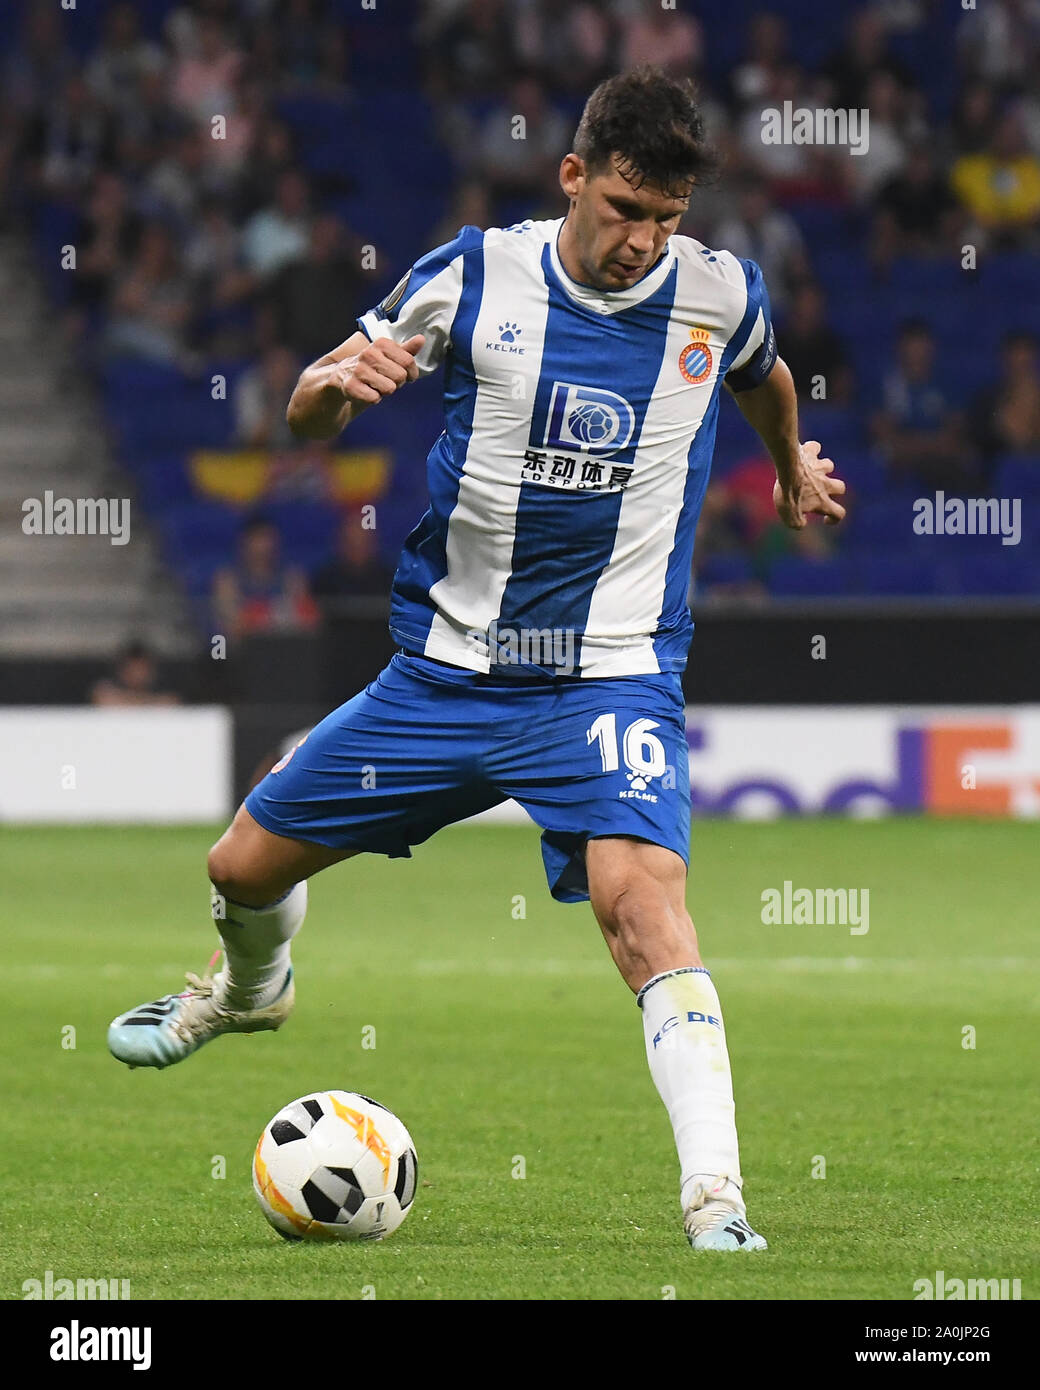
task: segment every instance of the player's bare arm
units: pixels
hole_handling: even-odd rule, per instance
[[[286,417],[293,434],[302,439],[329,440],[335,438],[361,411],[391,395],[401,386],[417,379],[419,374],[415,359],[425,340],[424,335],[418,333],[401,346],[387,337],[370,342],[365,333],[359,330],[332,351],[316,361],[302,373],[290,399]]]
[[[797,399],[791,371],[781,359],[777,359],[774,368],[761,384],[751,389],[733,393],[739,407],[768,450],[776,468],[777,481],[774,487],[774,504],[781,519],[790,529],[803,529],[810,513],[823,514],[826,524],[837,525],[845,516],[845,508],[836,499],[846,492],[845,482],[832,475],[835,466],[832,460],[821,456],[821,445],[816,441],[800,442],[798,436]]]

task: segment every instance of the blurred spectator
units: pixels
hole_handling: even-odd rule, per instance
[[[379,554],[375,529],[364,526],[364,513],[359,508],[345,511],[340,524],[334,556],[312,575],[312,592],[326,614],[334,613],[337,600],[359,597],[388,598],[394,571],[385,564]]]
[[[43,104],[28,136],[27,151],[35,161],[36,180],[42,191],[60,200],[72,200],[88,187],[97,171],[111,158],[112,124],[109,116],[79,73],[72,73],[66,77],[57,97],[52,94]]]
[[[246,224],[243,235],[243,247],[246,263],[257,275],[266,278],[274,275],[284,266],[304,255],[307,248],[310,223],[310,194],[306,179],[297,171],[288,169],[279,176],[275,189],[275,202],[253,215]]]
[[[103,707],[155,705],[174,705],[180,703],[180,697],[175,693],[158,689],[159,675],[155,656],[143,642],[135,641],[127,645],[117,658],[110,675],[99,680],[92,688],[89,696],[91,704]]]
[[[958,96],[953,115],[953,141],[958,153],[962,155],[983,153],[990,144],[997,121],[997,106],[994,88],[985,82],[975,80],[965,84]]]
[[[884,17],[877,8],[867,5],[855,11],[849,18],[846,40],[824,70],[833,85],[834,106],[848,110],[870,108],[871,80],[880,73],[886,75],[900,87],[912,86],[906,67],[890,54]],[[871,127],[873,127],[873,113],[871,109]]]
[[[139,85],[146,76],[161,75],[166,64],[161,47],[141,36],[139,18],[134,5],[125,0],[110,7],[104,17],[102,41],[87,64],[85,73],[88,84],[95,96],[112,111],[131,110],[137,101]]]
[[[492,197],[521,199],[544,187],[548,178],[557,176],[560,161],[568,150],[573,131],[571,122],[548,100],[539,80],[530,73],[516,75],[510,83],[505,102],[487,116],[478,149],[477,171],[487,183]],[[517,116],[523,119],[522,136],[517,138]]]
[[[848,159],[846,169],[853,196],[862,203],[869,201],[885,183],[903,168],[906,157],[906,115],[902,89],[889,72],[882,69],[873,74],[868,84],[869,138],[862,153]]]
[[[454,239],[462,226],[471,225],[483,230],[493,225],[493,214],[487,186],[482,179],[470,179],[458,185],[453,196],[451,204],[444,216],[436,225],[427,238],[427,249],[434,249]]]
[[[256,286],[256,276],[246,267],[239,230],[235,227],[227,203],[217,197],[206,201],[188,238],[184,253],[184,268],[192,280],[196,299],[218,311],[238,304],[250,297]]]
[[[988,460],[1002,454],[1040,455],[1040,367],[1037,338],[1031,333],[1019,331],[1006,334],[1002,346],[1000,379],[978,395],[972,406],[972,433],[984,457]]]
[[[894,479],[908,477],[931,486],[952,490],[969,485],[975,476],[973,451],[966,439],[963,415],[953,407],[953,391],[941,382],[936,371],[936,343],[929,325],[917,319],[903,323],[897,340],[895,365],[883,381],[882,404],[873,421],[874,433]]]
[[[638,0],[423,0],[416,7],[432,124],[394,101],[393,87],[413,84],[411,56],[376,71],[372,34],[336,0],[176,0],[146,5],[106,0],[98,25],[77,26],[53,3],[26,4],[0,69],[0,219],[18,234],[28,232],[53,277],[55,235],[77,245],[76,275],[65,276],[66,326],[91,361],[96,350],[132,353],[198,370],[203,357],[252,359],[231,397],[239,445],[271,450],[267,496],[326,503],[336,494],[328,447],[293,442],[283,414],[297,368],[346,336],[371,295],[353,237],[338,222],[345,196],[386,202],[421,250],[451,240],[465,223],[482,227],[564,212],[557,167],[572,137],[580,103],[600,77],[648,58],[681,75],[710,66],[699,98],[708,135],[728,155],[731,172],[718,191],[696,197],[680,231],[761,263],[773,302],[781,345],[804,401],[823,376],[827,402],[851,403],[850,338],[866,361],[874,316],[859,312],[869,292],[883,313],[899,314],[898,292],[881,275],[897,256],[939,256],[956,266],[962,243],[1040,250],[1040,0],[987,0],[963,18],[935,0],[873,0],[820,14],[815,32],[796,31],[785,7],[735,10],[721,21],[743,32],[704,29],[690,7]],[[1001,381],[974,401],[969,430],[958,434],[955,396],[932,345],[901,344],[874,428],[897,476],[925,476],[946,487],[973,475],[974,457],[1036,452],[1037,346],[1022,338],[1005,343]],[[729,557],[712,582],[761,588],[773,546],[821,544],[815,527],[791,540],[773,517],[765,470],[746,461],[732,483],[712,484],[705,507],[705,556]],[[865,156],[827,145],[763,144],[762,110],[792,106],[870,108],[870,145]],[[347,86],[354,34],[366,46],[365,92],[387,80],[393,171],[352,155],[351,131],[365,128]],[[985,307],[951,298],[942,322],[953,334],[950,361]],[[403,512],[423,478],[401,459],[394,479]],[[945,43],[958,32],[963,90],[946,83]],[[808,279],[818,252],[834,318]],[[1024,257],[1007,272],[1029,303],[1028,264]],[[821,66],[817,57],[843,23],[843,43]],[[525,140],[513,140],[515,116],[526,118]],[[412,160],[429,165],[429,178],[411,176]],[[760,485],[753,507],[740,482]],[[893,347],[874,342],[886,365]]]
[[[881,187],[875,203],[876,210],[871,248],[876,263],[883,264],[898,256],[924,256],[948,253],[954,245],[953,239],[959,220],[956,201],[950,192],[947,181],[937,172],[930,142],[919,141],[910,147],[904,168]]]
[[[288,85],[312,89],[322,89],[329,94],[345,91],[349,62],[346,25],[326,18],[321,0],[285,0],[278,8],[277,27],[279,68]]]
[[[803,238],[792,217],[774,205],[764,180],[747,176],[740,186],[736,216],[720,223],[714,234],[716,244],[740,257],[755,260],[761,267],[773,306],[782,313],[793,286],[808,275],[809,269]]]
[[[1040,64],[1040,4],[1035,0],[993,0],[966,12],[961,20],[957,36],[961,62],[966,70],[997,86],[1019,86]]]
[[[707,487],[697,527],[694,549],[694,568],[698,573],[707,567],[720,555],[744,554],[749,551],[752,529],[742,507],[734,506],[724,480],[711,479]]]
[[[210,131],[204,143],[204,157],[207,164],[225,180],[235,177],[245,165],[258,131],[266,117],[266,96],[262,87],[254,81],[242,81],[237,85],[234,108],[227,116],[219,139]]]
[[[249,30],[245,65],[252,79],[260,84],[268,91],[277,90],[285,81],[282,69],[282,45],[280,28],[270,13],[258,18]]]
[[[0,89],[13,110],[22,118],[34,115],[64,87],[67,80],[76,70],[76,58],[67,43],[62,13],[58,7],[31,5],[23,8],[22,35],[7,55],[0,70]]]
[[[111,289],[105,345],[109,354],[133,356],[174,364],[183,363],[187,344],[186,333],[192,311],[190,284],[181,267],[174,242],[165,227],[153,221],[145,226],[136,251],[127,269],[115,281]]]
[[[265,207],[270,197],[270,192],[279,182],[283,174],[292,171],[294,166],[294,151],[291,133],[286,125],[268,114],[262,117],[254,126],[247,157],[239,177],[236,193],[238,208],[241,215],[247,217]]]
[[[233,406],[235,417],[235,442],[243,447],[273,449],[292,448],[297,442],[286,421],[286,409],[300,372],[300,364],[290,351],[283,347],[271,347],[263,354],[259,363],[249,368],[240,376],[233,395]]]
[[[731,80],[731,87],[734,99],[741,108],[751,105],[759,105],[765,100],[776,74],[789,60],[789,33],[786,17],[767,11],[760,11],[752,17],[748,29],[748,54],[734,69]]]
[[[113,279],[129,263],[140,238],[142,222],[130,205],[126,184],[116,173],[102,171],[95,179],[87,205],[73,286],[73,305],[90,315],[103,306]]]
[[[1019,107],[1028,146],[1034,155],[1040,156],[1040,67],[1031,77],[1030,82],[1021,99]]]
[[[500,90],[504,75],[514,63],[508,0],[463,0],[450,10],[430,10],[428,22],[420,32],[428,51],[427,79],[434,98],[450,96],[477,97]]]
[[[659,66],[672,77],[690,77],[702,67],[704,52],[703,30],[697,19],[676,9],[665,9],[658,4],[648,4],[643,11],[624,21],[620,49],[620,62],[623,72],[644,64]]]
[[[196,19],[194,37],[191,47],[176,58],[171,76],[170,91],[173,104],[188,117],[208,125],[214,115],[228,116],[235,108],[235,89],[243,57],[231,44],[222,21],[214,15],[203,12]]]
[[[778,335],[779,353],[790,369],[800,399],[846,405],[851,398],[852,376],[846,349],[840,336],[827,323],[824,296],[817,285],[807,282],[797,288],[788,314]]]
[[[523,65],[539,73],[554,86],[584,95],[615,69],[612,60],[617,27],[610,0],[575,0],[563,6],[555,0],[523,0],[515,6],[513,37],[516,57]]]
[[[285,565],[280,556],[281,543],[278,528],[270,521],[256,516],[245,523],[240,533],[237,559],[234,566],[221,569],[214,578],[212,596],[215,631],[237,638],[263,632],[305,630],[314,626],[318,615],[302,571]]]
[[[756,597],[765,592],[763,582],[776,558],[794,553],[820,559],[830,553],[832,538],[823,525],[817,525],[814,517],[802,531],[789,531],[778,518],[773,500],[773,487],[776,480],[775,467],[768,455],[755,453],[742,460],[722,479],[709,485],[699,521],[694,550],[696,574],[722,569],[716,562],[723,556],[747,555],[751,571],[725,584],[726,591],[735,596]]]
[[[114,166],[126,177],[133,171],[127,165],[136,164],[141,154],[128,160],[123,147],[127,143],[143,152],[146,161],[153,159],[156,151],[167,148],[169,142],[184,130],[184,118],[171,107],[168,97],[166,69],[162,68],[154,71],[149,69],[142,71],[133,90],[133,100],[121,106],[116,130],[117,147]]]
[[[208,195],[217,191],[215,186],[207,181],[206,169],[207,137],[200,128],[193,126],[186,128],[182,128],[167,141],[165,153],[153,167],[145,182],[143,196],[153,215],[166,221],[172,221],[185,233],[206,202]]]
[[[177,58],[182,58],[196,51],[199,43],[198,27],[203,11],[208,7],[219,12],[220,3],[213,0],[182,0],[181,4],[175,6],[166,16],[163,26],[164,40]]]
[[[1025,244],[1040,224],[1040,161],[1027,148],[1020,112],[1012,107],[1001,117],[987,153],[963,156],[955,163],[951,177],[953,190],[984,233],[988,233],[993,243],[1004,248]]]
[[[364,276],[360,268],[360,246],[349,236],[340,220],[331,214],[322,214],[313,220],[306,255],[293,261],[281,270],[270,286],[269,305],[278,339],[304,360],[311,361],[327,352],[350,335],[362,300],[365,296]]]
[[[809,80],[800,68],[792,63],[770,72],[768,91],[759,101],[750,104],[739,123],[736,134],[742,157],[759,176],[770,181],[771,191],[780,197],[788,192],[796,196],[841,196],[841,189],[829,177],[825,168],[833,162],[833,151],[824,146],[787,142],[765,143],[766,122],[775,119],[775,112],[783,112],[785,102],[791,102],[793,108],[819,106],[811,93]]]

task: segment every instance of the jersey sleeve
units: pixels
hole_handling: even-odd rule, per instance
[[[733,355],[725,375],[726,384],[735,392],[752,389],[762,383],[772,370],[777,358],[776,340],[771,318],[769,297],[760,268],[753,260],[740,259],[747,285],[747,301],[744,315],[731,340],[727,353],[732,349]]]
[[[452,241],[429,252],[417,261],[383,300],[358,318],[358,325],[370,340],[389,338],[401,345],[420,332],[427,338],[415,359],[421,376],[433,372],[442,362],[451,345],[451,329],[462,297],[464,284],[463,265],[467,253],[478,251],[483,243],[483,232],[472,226],[464,226]]]

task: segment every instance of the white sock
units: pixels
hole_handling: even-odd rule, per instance
[[[303,922],[307,905],[307,885],[304,880],[275,902],[256,908],[239,904],[212,889],[212,914],[224,946],[226,965],[226,998],[235,1008],[260,1008],[271,1002],[281,992],[290,966],[290,943]]]
[[[653,976],[636,995],[642,1011],[649,1069],[672,1123],[681,1169],[680,1195],[684,1211],[695,1197],[698,1184],[713,1190],[722,1176],[730,1179],[718,1193],[742,1205],[738,1147],[730,1067],[718,995],[706,969],[689,967]]]

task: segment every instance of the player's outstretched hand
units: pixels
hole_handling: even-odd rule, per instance
[[[785,490],[778,480],[774,486],[773,498],[776,509],[784,524],[792,529],[804,529],[809,513],[823,514],[826,524],[836,525],[846,516],[845,508],[834,498],[845,494],[846,486],[842,480],[831,476],[835,466],[831,459],[820,457],[821,445],[816,441],[808,441],[800,445],[800,462],[789,487]]]
[[[356,355],[347,357],[332,366],[326,385],[338,387],[346,400],[368,405],[377,403],[383,398],[390,395],[407,382],[418,380],[419,373],[415,358],[426,340],[423,334],[417,334],[401,345],[388,338],[380,338],[370,343]]]

